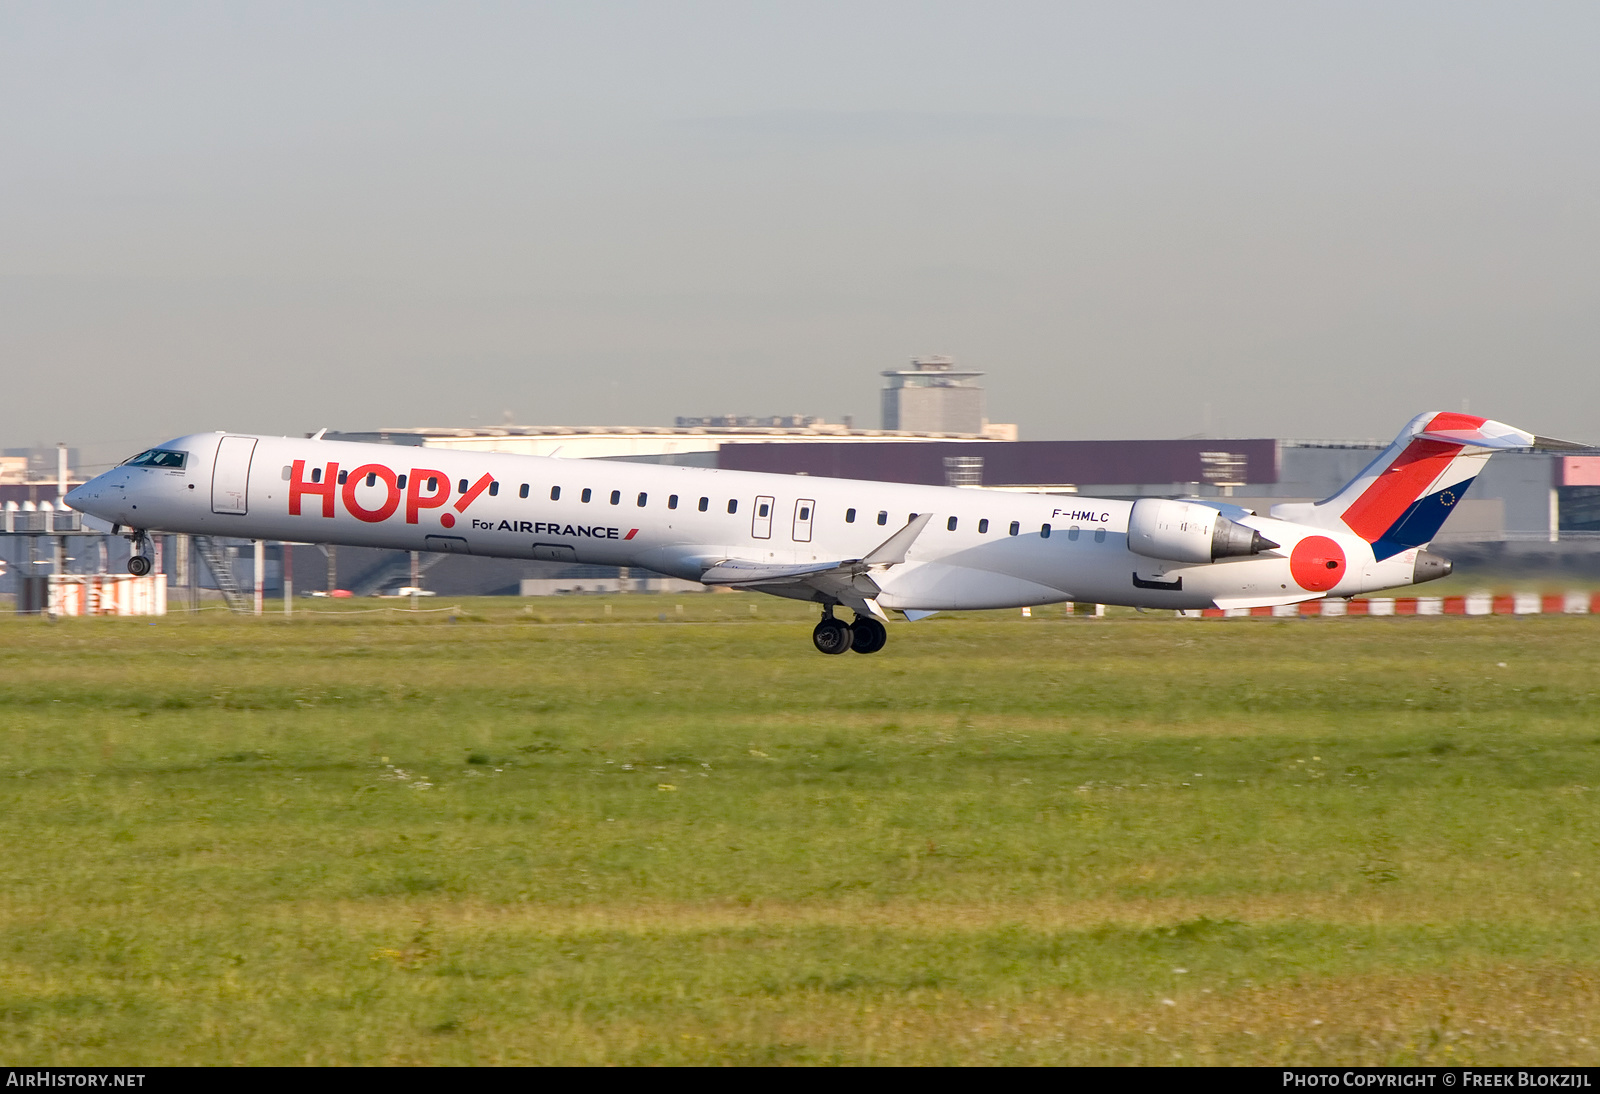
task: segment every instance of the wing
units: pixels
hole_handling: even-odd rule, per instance
[[[875,600],[881,590],[872,575],[904,562],[911,545],[932,519],[932,513],[914,516],[904,527],[862,558],[795,566],[729,559],[714,563],[701,574],[701,581],[706,584],[750,589],[803,599],[836,600],[860,613],[867,613],[882,619],[889,618]]]

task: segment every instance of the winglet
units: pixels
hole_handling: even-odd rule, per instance
[[[905,526],[860,560],[870,566],[893,566],[905,562],[908,550],[934,516],[930,512],[913,516]]]
[[[316,441],[322,440],[327,430],[327,426],[320,429],[312,436],[309,439]]]

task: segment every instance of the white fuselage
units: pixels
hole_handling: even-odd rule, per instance
[[[164,446],[188,454],[182,469],[123,465],[72,491],[71,505],[116,524],[154,531],[641,567],[692,581],[723,560],[796,565],[863,558],[917,514],[934,514],[901,563],[877,576],[882,608],[923,611],[998,608],[1078,600],[1170,610],[1294,602],[1320,596],[1343,596],[1411,583],[1416,551],[1375,562],[1368,543],[1356,536],[1253,515],[1234,517],[1280,546],[1269,553],[1202,563],[1160,561],[1128,550],[1128,501],[655,465],[604,460],[575,460],[418,447],[217,433],[190,435]],[[1297,583],[1288,558],[1297,542],[1310,536],[1333,538],[1350,563],[1336,586],[1312,590]]]

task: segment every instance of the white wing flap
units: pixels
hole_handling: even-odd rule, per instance
[[[871,574],[905,562],[909,548],[931,520],[933,514],[919,514],[863,558],[805,565],[778,564],[727,558],[710,566],[701,575],[701,582],[710,585],[769,590],[775,587],[806,588],[843,603],[859,613],[867,613],[882,619],[888,618],[875,599],[881,590]]]
[[[700,579],[704,584],[736,586],[751,584],[767,584],[794,581],[811,575],[835,571],[847,563],[831,562],[799,566],[770,564],[734,559],[719,562],[703,572]]]

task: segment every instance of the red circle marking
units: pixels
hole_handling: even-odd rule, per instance
[[[1296,582],[1307,591],[1324,592],[1336,586],[1346,573],[1346,560],[1342,548],[1332,539],[1321,536],[1311,536],[1302,540],[1294,547],[1290,557],[1291,574]]]
[[[440,522],[443,527],[448,529],[454,527],[455,523],[455,518],[453,514],[445,513],[440,516]]]

